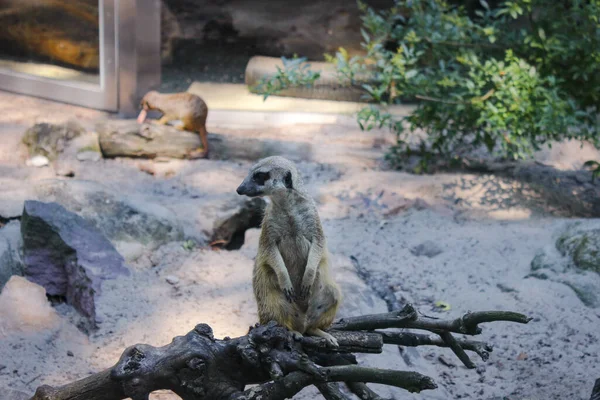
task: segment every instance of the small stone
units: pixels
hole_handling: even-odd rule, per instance
[[[71,357],[75,356],[74,355],[72,351],[67,351],[67,356]]]
[[[412,254],[418,257],[423,256],[430,258],[432,258],[442,253],[444,251],[434,242],[428,240],[414,247],[410,250]]]
[[[178,284],[180,280],[179,279],[178,277],[171,275],[170,275],[166,277],[166,280],[169,284],[174,285]]]
[[[91,162],[95,162],[99,161],[102,157],[101,153],[94,151],[81,151],[83,152],[79,152],[76,156],[77,160],[81,161],[82,162],[90,161]]]
[[[28,166],[39,167],[43,167],[49,165],[49,159],[46,157],[41,155],[37,155],[33,157],[26,161],[26,165]]]
[[[11,333],[22,332],[31,332],[54,331],[60,326],[60,318],[56,311],[50,304],[46,296],[46,290],[42,287],[22,277],[14,275],[8,281],[0,294],[0,338],[8,337]]]

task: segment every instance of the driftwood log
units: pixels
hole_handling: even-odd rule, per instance
[[[135,157],[152,159],[159,157],[187,159],[191,153],[201,147],[200,137],[196,133],[180,130],[170,125],[160,125],[153,122],[139,124],[134,120],[120,120],[118,121],[108,121],[97,124],[96,129],[99,136],[99,143],[103,156],[107,158],[118,157]],[[280,155],[295,161],[300,160],[306,160],[311,158],[312,146],[307,143],[274,140],[209,133],[208,137],[211,159],[236,159],[255,160],[274,155]]]
[[[332,326],[330,333],[335,336],[341,346],[336,349],[328,348],[323,338],[305,337],[295,341],[288,330],[273,323],[251,327],[247,335],[237,338],[214,339],[210,326],[201,323],[186,335],[174,338],[170,344],[158,348],[148,345],[140,344],[127,348],[113,367],[75,382],[60,387],[40,386],[31,400],[117,400],[126,398],[145,400],[154,390],[169,389],[185,400],[217,400],[221,399],[280,400],[291,397],[307,386],[315,385],[326,399],[350,399],[345,393],[349,390],[363,400],[382,399],[364,383],[370,382],[394,386],[415,392],[437,388],[431,378],[415,372],[359,367],[352,352],[380,353],[384,344],[411,346],[431,345],[450,348],[468,368],[476,368],[466,352],[471,350],[487,361],[492,348],[488,343],[454,338],[453,333],[475,335],[482,333],[479,324],[496,321],[528,323],[531,319],[519,313],[498,311],[474,312],[454,320],[442,320],[422,316],[409,304],[402,309],[395,312],[341,319]],[[425,330],[432,334],[420,334],[403,331],[378,331],[390,328],[403,328]],[[343,382],[348,388],[343,390],[339,382]]]

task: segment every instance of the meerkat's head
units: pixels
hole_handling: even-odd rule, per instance
[[[153,109],[153,106],[154,100],[159,93],[157,91],[153,90],[154,91],[150,91],[144,95],[140,102],[140,107],[141,105],[142,110],[149,110]]]
[[[297,190],[301,188],[302,184],[301,178],[293,162],[285,158],[278,156],[272,156],[260,160],[251,168],[248,175],[236,190],[239,195],[245,195],[249,197],[271,196],[286,192],[290,190]]]
[[[157,91],[151,91],[146,93],[140,102],[141,110],[138,116],[137,120],[140,124],[144,122],[147,116],[147,111],[154,109],[154,100],[158,93]]]

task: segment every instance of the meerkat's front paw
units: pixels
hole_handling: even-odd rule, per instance
[[[327,334],[327,336],[325,336],[325,339],[329,347],[338,348],[339,346],[339,344],[336,338],[335,338],[331,335]]]
[[[300,300],[304,300],[309,296],[311,287],[310,285],[303,285],[298,296],[299,301]]]
[[[290,330],[291,334],[294,339],[294,340],[298,341],[302,339],[304,335],[299,332],[294,330]]]
[[[289,303],[293,303],[295,301],[296,297],[293,287],[288,287],[290,288],[284,288],[283,291],[284,295],[286,299]]]

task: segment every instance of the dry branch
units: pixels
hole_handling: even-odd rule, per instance
[[[327,347],[324,338],[306,337],[296,341],[288,330],[272,322],[251,328],[248,334],[239,338],[218,340],[213,337],[211,328],[205,324],[199,324],[187,335],[174,338],[170,344],[158,348],[140,343],[125,350],[116,365],[111,368],[75,382],[60,387],[40,386],[31,400],[117,400],[127,398],[146,400],[152,391],[168,388],[185,400],[223,399],[276,400],[290,398],[306,386],[315,385],[327,400],[343,400],[348,399],[337,382],[344,382],[349,390],[364,400],[380,400],[379,396],[364,384],[369,382],[399,387],[414,393],[438,387],[431,378],[412,371],[399,371],[358,366],[351,352],[380,353],[384,343],[413,346],[426,345],[450,347],[467,366],[475,366],[466,355],[465,350],[476,352],[486,360],[492,347],[486,343],[454,339],[451,332],[474,335],[480,333],[479,323],[498,321],[529,322],[530,318],[520,314],[494,311],[468,314],[455,320],[435,320],[419,316],[412,306],[408,305],[398,312],[342,319],[335,324],[330,332],[338,341],[341,347],[334,349]],[[438,339],[422,334],[373,331],[397,327],[429,330],[442,338]],[[251,383],[258,385],[246,390]]]

